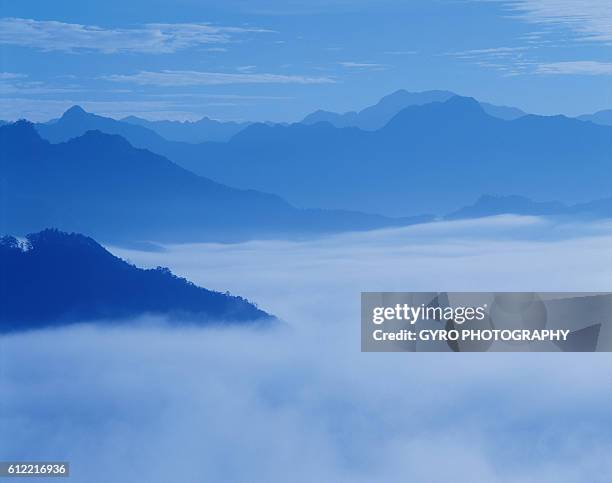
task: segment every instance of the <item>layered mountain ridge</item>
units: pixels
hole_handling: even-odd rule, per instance
[[[251,190],[235,189],[194,174],[155,153],[134,147],[122,137],[92,130],[65,143],[54,144],[42,139],[30,123],[22,121],[0,127],[0,195],[3,201],[0,228],[1,233],[25,234],[48,227],[90,234],[104,241],[148,240],[163,241],[231,241],[279,236],[300,236],[403,225],[420,220],[397,220],[375,215],[343,211],[297,209],[278,196]]]
[[[10,332],[47,327],[56,327],[78,322],[99,321],[127,323],[128,319],[144,315],[169,316],[173,324],[184,322],[198,325],[243,324],[273,321],[271,316],[243,298],[204,289],[174,275],[167,268],[140,269],[113,255],[91,238],[78,234],[63,233],[56,230],[46,230],[28,235],[24,243],[8,235],[0,239],[0,332]]]

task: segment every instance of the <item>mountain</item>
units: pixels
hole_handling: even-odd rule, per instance
[[[609,196],[612,190],[608,181],[611,175],[612,128],[560,116],[549,117],[530,115],[507,121],[488,115],[476,100],[455,96],[447,101],[406,107],[379,131],[365,131],[354,127],[336,128],[327,122],[310,125],[270,126],[255,124],[238,133],[227,143],[204,143],[197,160],[181,161],[187,168],[224,183],[276,193],[298,206],[322,206],[380,213],[391,217],[419,213],[449,213],[484,193],[513,194],[538,199],[555,199],[565,203],[577,203]]]
[[[168,140],[149,128],[128,122],[113,119],[87,112],[79,106],[75,105],[66,111],[60,118],[44,123],[34,124],[41,137],[52,143],[61,143],[83,135],[89,131],[99,131],[106,134],[112,134],[120,136],[125,139],[134,147],[148,150],[166,157],[181,164],[196,161],[201,159],[202,150],[199,144],[195,144]]]
[[[58,119],[45,123],[36,123],[36,129],[42,137],[53,143],[63,142],[79,136],[90,130],[98,130],[107,134],[115,134],[124,137],[136,146],[153,148],[157,145],[166,142],[163,138],[153,131],[144,127],[89,113],[79,106],[75,105],[69,109]]]
[[[612,196],[607,198],[601,199],[577,204],[571,207],[570,210],[571,214],[584,213],[589,214],[601,218],[612,218]]]
[[[605,198],[587,202],[568,205],[555,201],[540,202],[521,196],[514,195],[504,196],[483,195],[473,204],[455,211],[443,217],[447,220],[478,218],[506,214],[555,217],[560,216],[576,219],[603,219],[612,218],[612,197]]]
[[[359,194],[358,190],[368,191],[368,187],[359,187],[360,180],[353,184],[339,178],[335,186],[327,186],[324,179],[320,190],[318,177],[328,170],[332,172],[350,163],[352,136],[347,134],[352,128],[342,132],[330,125],[325,126],[297,124],[292,125],[252,124],[239,132],[227,143],[210,142],[195,144],[168,140],[147,128],[88,113],[75,105],[55,122],[35,125],[42,137],[54,142],[66,141],[90,130],[100,130],[107,133],[116,133],[127,139],[133,146],[150,150],[167,158],[189,170],[232,186],[237,185],[244,189],[253,188],[279,194],[297,206],[342,209],[385,213],[391,216],[405,216],[436,211],[444,213],[466,203],[483,192],[470,192],[456,202],[439,205],[419,204],[392,193],[381,194],[373,201]],[[293,157],[305,156],[310,152],[322,160],[331,155],[327,150],[332,148],[341,150],[326,165],[317,167],[317,159],[312,165],[312,170],[306,165],[299,167],[298,163],[308,163],[307,159],[292,161]],[[443,98],[453,93],[442,91],[429,91],[428,93],[414,94],[408,93],[413,102],[425,102],[434,98]],[[397,138],[385,143],[380,149],[374,145],[367,149],[374,151],[372,158],[409,138],[410,134],[399,133]],[[404,98],[400,91],[380,104],[391,109],[396,98]],[[407,109],[422,107],[425,111],[434,109],[435,102],[421,106],[411,106]],[[287,156],[287,163],[274,159],[276,155]],[[302,135],[308,138],[308,146],[300,146]],[[362,132],[354,135],[361,140],[370,133]],[[358,159],[367,152],[357,152],[354,156]],[[260,140],[254,140],[260,133],[265,137]],[[293,149],[289,143],[295,141],[297,148]],[[276,162],[281,162],[283,166],[275,167]],[[333,139],[319,139],[319,135]],[[248,162],[249,166],[239,166],[244,162]],[[342,147],[344,137],[348,144]],[[233,159],[224,161],[229,154]],[[324,152],[318,154],[317,146]],[[326,145],[329,140],[334,146]],[[436,131],[437,125],[430,128]],[[290,183],[285,185],[284,178]],[[294,169],[294,173],[285,172]]]
[[[296,206],[353,210],[401,217],[423,213],[448,213],[468,204],[481,194],[518,195],[535,199],[555,199],[567,204],[608,197],[611,191],[605,179],[611,168],[607,160],[612,149],[611,128],[560,116],[542,116],[528,115],[509,121],[490,116],[475,99],[454,96],[446,101],[406,107],[378,131],[366,131],[354,127],[336,128],[329,123],[281,125],[252,124],[238,133],[229,142],[193,144],[167,141],[153,133],[155,138],[142,139],[131,133],[125,134],[130,142],[158,153],[194,172],[228,185],[278,194]],[[81,112],[78,125],[83,131],[99,121],[100,117]],[[56,122],[56,129],[62,128],[63,118]]]
[[[376,104],[366,108],[359,112],[349,112],[342,114],[319,110],[307,116],[302,120],[303,124],[311,125],[320,122],[328,122],[336,127],[357,127],[363,130],[377,130],[383,127],[397,114],[406,107],[428,104],[434,102],[444,102],[455,96],[455,93],[448,91],[434,90],[415,93],[404,90],[399,90],[384,97]],[[526,114],[522,111],[516,108],[494,105],[486,103],[480,103],[484,110],[492,116],[507,120],[516,119]]]
[[[106,241],[189,241],[206,240],[229,241],[258,237],[301,236],[350,230],[359,230],[401,225],[422,220],[394,219],[351,212],[297,209],[277,196],[250,190],[234,189],[196,175],[149,151],[135,148],[120,136],[92,131],[64,143],[52,144],[42,139],[30,123],[21,121],[0,127],[0,232],[22,234],[39,230],[49,226],[68,231],[87,233]]]
[[[168,269],[160,268],[143,270],[127,263],[111,254],[92,239],[82,235],[64,233],[54,230],[46,230],[27,236],[27,242],[21,243],[9,235],[0,239],[0,333],[63,325],[69,323],[105,319],[123,319],[144,315],[172,315],[174,320],[186,320],[202,325],[216,323],[246,323],[271,320],[270,316],[243,298],[204,289],[174,275]]]
[[[252,123],[248,122],[222,122],[205,117],[197,121],[183,121],[185,122],[164,120],[160,121],[151,121],[133,116],[129,116],[121,120],[126,123],[143,127],[155,132],[167,140],[190,143],[199,143],[207,141],[212,141],[223,142],[227,141],[234,135]]]
[[[568,214],[570,210],[567,206],[559,202],[537,202],[525,197],[513,195],[503,196],[483,195],[472,205],[462,208],[447,215],[445,219],[452,220],[456,219],[477,218],[505,214],[526,215],[539,216]]]
[[[87,112],[79,106],[73,106],[59,118],[49,122],[36,124],[36,128],[42,137],[54,143],[63,142],[79,136],[90,130],[97,130],[109,134],[116,134],[125,138],[135,147],[147,149],[162,155],[183,166],[197,165],[206,149],[201,146],[205,142],[226,142],[253,123],[220,122],[207,118],[194,122],[162,121],[150,121],[132,116],[122,119],[121,121]],[[358,113],[337,114],[324,111],[318,111],[306,117],[302,123],[310,125],[319,122],[328,122],[336,127],[356,126],[367,131],[382,128],[391,118],[405,107],[415,105],[421,105],[438,101],[445,101],[455,95],[450,91],[427,91],[419,93],[412,93],[401,90],[382,98],[379,103]],[[483,109],[497,117],[510,119],[524,115],[520,110],[482,103]],[[287,127],[287,124],[262,123],[271,127],[276,126]]]
[[[503,120],[515,120],[528,114],[523,111],[515,107],[508,106],[504,106],[496,105],[484,102],[479,102],[484,111],[491,116],[496,117]]]
[[[589,121],[597,124],[604,125],[612,126],[612,109],[604,110],[596,112],[596,113],[579,116],[578,119],[585,121]]]
[[[133,123],[135,118],[130,118],[131,122],[125,120],[121,121],[87,112],[79,106],[75,105],[66,111],[60,118],[44,123],[34,124],[41,137],[53,143],[61,143],[83,135],[89,131],[99,131],[106,134],[115,134],[125,139],[134,147],[148,150],[166,157],[182,165],[200,160],[202,155],[202,149],[200,144],[168,140],[153,130],[141,125]]]
[[[410,106],[427,104],[433,102],[443,102],[454,96],[453,92],[436,90],[413,93],[403,90],[399,90],[384,97],[376,104],[366,108],[358,112],[353,111],[342,114],[321,110],[316,111],[305,117],[301,122],[304,124],[311,125],[320,122],[327,122],[338,128],[349,127],[357,127],[364,130],[376,130],[381,128],[393,117],[404,108]]]

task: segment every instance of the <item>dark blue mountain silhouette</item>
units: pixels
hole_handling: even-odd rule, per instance
[[[320,122],[328,122],[336,127],[357,127],[363,130],[377,130],[385,126],[394,116],[407,107],[428,104],[434,102],[444,102],[455,96],[454,92],[439,90],[434,90],[414,93],[403,90],[399,90],[384,97],[376,104],[357,112],[352,111],[342,114],[321,110],[316,111],[303,118],[302,123],[311,125]],[[526,114],[522,111],[514,107],[498,106],[481,102],[483,109],[492,116],[507,120],[515,119]]]
[[[152,121],[133,116],[129,116],[121,120],[123,122],[144,127],[153,131],[170,141],[174,141],[192,143],[198,143],[209,141],[223,142],[227,141],[234,135],[252,123],[248,122],[224,122],[215,120],[205,117],[197,121],[183,121],[185,122],[164,120],[158,121]]]
[[[247,323],[272,320],[270,316],[243,298],[203,289],[182,278],[176,277],[166,268],[142,270],[114,256],[92,239],[82,235],[62,233],[53,229],[27,235],[27,242],[21,243],[9,235],[0,239],[0,332],[6,332],[62,325],[69,323],[103,319],[123,319],[144,314],[172,315],[173,320],[184,320],[202,325],[214,323]]]
[[[352,212],[297,209],[277,196],[250,190],[234,189],[198,176],[149,151],[134,148],[123,137],[92,131],[65,143],[53,144],[41,139],[31,123],[22,121],[0,127],[0,233],[25,234],[51,226],[62,230],[88,233],[104,241],[134,241],[138,240],[177,241],[215,240],[230,241],[248,238],[282,236],[300,236],[349,230],[359,230],[401,225],[423,220],[398,220]]]
[[[607,110],[603,110],[596,112],[592,114],[588,114],[579,116],[578,119],[585,121],[589,121],[597,124],[604,125],[612,126],[612,109]]]
[[[420,213],[447,213],[469,203],[482,193],[515,194],[531,198],[559,200],[564,203],[575,203],[609,196],[612,190],[608,181],[612,173],[609,157],[612,150],[612,128],[560,116],[548,117],[529,115],[508,122],[488,115],[477,101],[470,98],[454,97],[445,102],[408,107],[395,116],[384,128],[373,132],[350,128],[337,129],[327,122],[313,125],[270,126],[255,124],[243,130],[225,144],[205,143],[202,148],[199,160],[183,163],[190,169],[219,181],[276,193],[298,205],[367,210],[393,216]]]

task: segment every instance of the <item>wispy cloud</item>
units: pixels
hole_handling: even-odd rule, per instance
[[[30,82],[17,84],[13,83],[0,82],[0,95],[29,95],[52,94],[61,94],[79,92],[87,90],[76,84],[71,84],[59,86],[50,85],[45,83],[37,82]]]
[[[46,82],[30,79],[28,75],[23,73],[7,72],[0,72],[0,96],[17,94],[21,95],[46,94],[54,94],[80,91],[84,90],[81,86],[75,83],[68,83],[64,82],[60,83]]]
[[[548,26],[557,26],[569,29],[575,34],[577,39],[585,41],[596,41],[608,44],[612,43],[612,3],[608,0],[495,0],[501,2],[517,17],[530,23]]]
[[[254,65],[243,65],[245,66],[240,66],[236,67],[236,70],[240,72],[251,72],[256,69],[256,66]]]
[[[612,45],[612,2],[605,0],[473,0],[481,2],[494,2],[502,4],[504,9],[513,18],[538,26],[537,30],[521,35],[518,40],[524,45],[509,47],[486,48],[447,53],[457,58],[472,62],[477,65],[498,70],[504,75],[537,74],[590,75],[610,75],[610,63],[583,59],[559,62],[549,62],[545,57],[546,49],[573,42],[579,43],[596,42],[606,45]]]
[[[528,47],[521,46],[517,47],[500,47],[477,49],[465,50],[461,51],[451,52],[447,54],[452,56],[468,58],[480,56],[485,55],[496,57],[506,57],[514,54],[518,52],[522,52],[529,49]]]
[[[497,48],[487,48],[453,52],[445,54],[463,60],[470,61],[475,64],[483,67],[496,69],[506,75],[532,74],[543,75],[612,75],[612,62],[605,62],[590,60],[577,60],[549,62],[537,59],[535,55],[528,55],[536,48],[532,47],[499,47]]]
[[[108,54],[122,52],[151,53],[170,53],[204,44],[219,44],[231,42],[235,36],[244,34],[270,32],[264,29],[212,25],[204,23],[149,23],[137,28],[103,28],[99,26],[18,18],[0,18],[0,44],[28,47],[44,51],[81,52],[99,52]]]
[[[396,55],[400,56],[407,55],[415,55],[419,52],[412,50],[397,50],[393,51],[388,51],[382,52],[386,55]]]
[[[316,77],[297,75],[288,75],[264,73],[227,73],[213,72],[164,70],[159,72],[141,71],[135,74],[114,74],[103,76],[103,79],[115,82],[134,83],[140,85],[149,85],[169,87],[176,86],[217,85],[230,84],[324,84],[337,82],[332,77]]]
[[[26,74],[10,72],[0,72],[0,81],[23,79],[27,77],[27,75]]]
[[[382,70],[387,68],[388,66],[384,64],[367,62],[362,62],[347,61],[338,63],[343,67],[350,69],[374,70]]]
[[[474,64],[482,67],[494,69],[507,76],[516,75],[527,72],[530,69],[533,62],[527,58],[527,53],[533,47],[521,46],[501,46],[495,47],[448,52],[442,55],[454,57],[460,60],[468,61]]]
[[[566,61],[564,62],[555,62],[539,64],[536,69],[536,74],[561,75],[612,75],[612,62],[584,61]]]

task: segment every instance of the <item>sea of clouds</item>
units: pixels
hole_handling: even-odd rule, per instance
[[[498,217],[484,220],[442,223],[300,241],[259,241],[237,244],[207,244],[168,246],[162,251],[138,251],[110,246],[112,252],[140,266],[163,265],[205,287],[244,295],[285,322],[270,329],[223,329],[171,328],[171,321],[141,318],[129,327],[105,327],[103,323],[0,337],[0,459],[57,459],[71,462],[71,481],[92,483],[113,481],[180,482],[366,482],[607,483],[612,480],[612,354],[516,353],[455,354],[451,353],[360,353],[359,299],[361,291],[530,290],[610,291],[612,268],[612,223],[566,224],[525,217]]]

